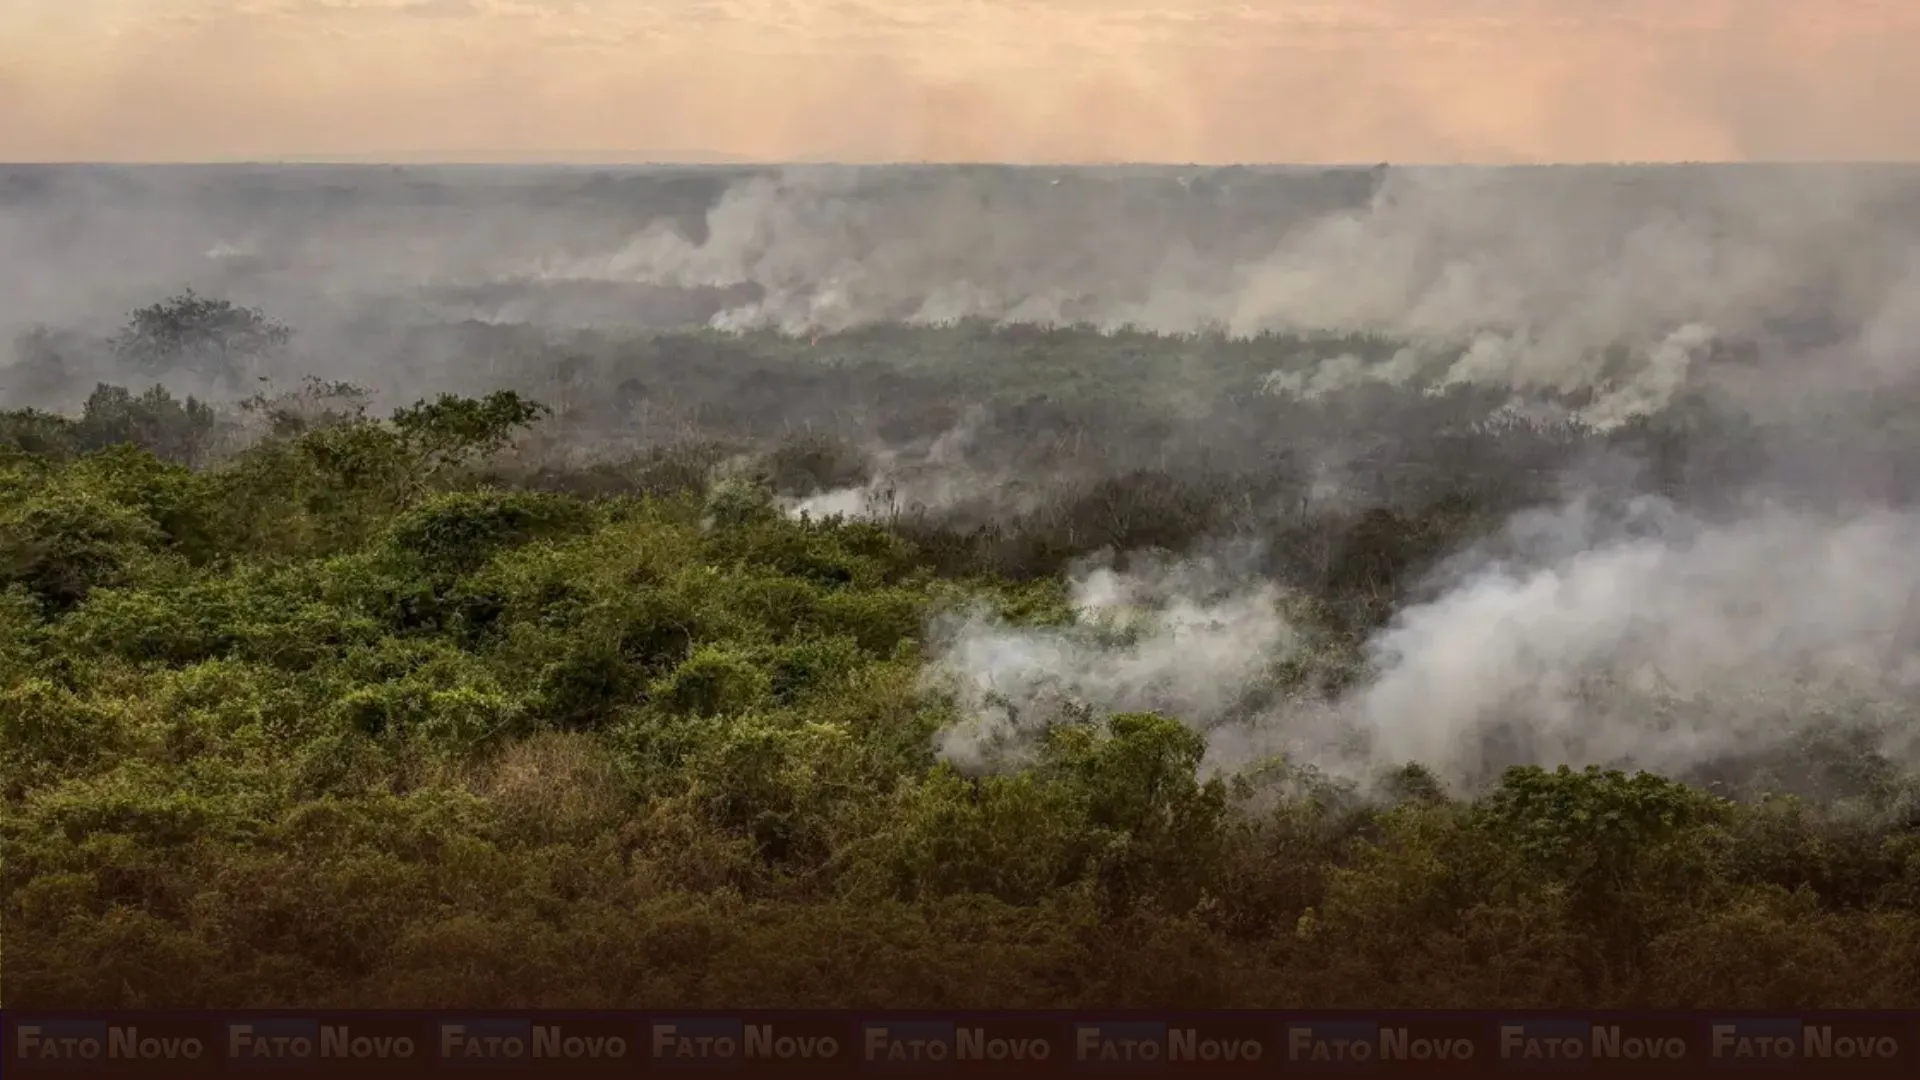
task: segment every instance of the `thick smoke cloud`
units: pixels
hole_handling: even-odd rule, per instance
[[[1425,761],[1455,777],[1483,771],[1489,733],[1513,758],[1549,763],[1628,762],[1675,772],[1784,739],[1803,724],[1875,702],[1910,701],[1920,682],[1919,570],[1920,518],[1879,509],[1836,519],[1767,506],[1728,522],[1709,524],[1667,512],[1644,524],[1648,535],[1599,539],[1589,509],[1580,505],[1515,523],[1536,533],[1541,552],[1524,562],[1477,567],[1434,601],[1406,610],[1369,646],[1380,676],[1349,702],[1381,761]],[[1917,748],[1910,732],[1890,734],[1887,749],[1904,757]]]
[[[1433,599],[1405,608],[1366,645],[1369,675],[1357,688],[1332,696],[1272,692],[1277,674],[1313,644],[1290,621],[1285,587],[1209,558],[1155,563],[1122,573],[1102,564],[1086,568],[1073,581],[1073,601],[1082,618],[1069,628],[1010,627],[977,612],[941,623],[932,684],[954,693],[964,719],[941,734],[941,752],[962,767],[988,767],[1019,759],[1046,726],[1084,709],[1094,713],[1159,710],[1208,733],[1213,766],[1231,769],[1272,754],[1360,780],[1405,763],[1422,763],[1453,784],[1477,784],[1511,764],[1611,764],[1682,773],[1738,755],[1767,751],[1836,718],[1876,724],[1880,749],[1902,761],[1920,761],[1910,709],[1920,684],[1920,516],[1877,509],[1837,518],[1764,505],[1731,520],[1710,523],[1656,499],[1608,512],[1579,500],[1519,516],[1499,538],[1503,549],[1463,552],[1444,569]]]
[[[940,736],[940,751],[959,765],[975,767],[1018,760],[1036,734],[1075,706],[1118,712],[1163,711],[1209,728],[1229,720],[1255,681],[1297,648],[1296,634],[1281,613],[1281,589],[1272,583],[1250,583],[1229,555],[1187,560],[1147,561],[1122,573],[1099,561],[1080,568],[1072,582],[1071,601],[1082,622],[1067,629],[1010,628],[985,611],[947,617],[933,629],[942,651],[930,671],[930,684],[952,692],[966,720]]]
[[[714,327],[812,333],[882,322],[939,323],[963,318],[1140,329],[1166,334],[1361,333],[1402,339],[1408,349],[1382,365],[1337,355],[1310,370],[1280,373],[1275,389],[1326,392],[1367,380],[1440,386],[1462,382],[1561,391],[1603,388],[1588,417],[1603,427],[1661,408],[1687,381],[1688,369],[1715,340],[1765,343],[1790,352],[1816,344],[1854,344],[1871,372],[1897,371],[1908,357],[1899,329],[1914,309],[1911,253],[1920,243],[1920,202],[1910,176],[1874,170],[1543,170],[1395,169],[1369,176],[1370,185],[1296,182],[1294,200],[1260,199],[1258,174],[1192,173],[1136,184],[1117,174],[1061,173],[1014,180],[949,172],[885,183],[858,172],[797,172],[735,184],[708,214],[704,240],[654,225],[611,254],[543,262],[537,272],[551,280],[609,280],[663,287],[753,288],[760,298],[716,313]],[[1631,349],[1625,368],[1608,350]]]
[[[1920,224],[1911,177],[1900,172],[1811,168],[1802,170],[1682,169],[1398,169],[1292,178],[1256,171],[1196,171],[1130,178],[1124,171],[932,172],[796,170],[734,184],[708,213],[706,236],[697,243],[668,228],[648,228],[615,252],[546,265],[546,273],[683,286],[752,283],[768,294],[760,303],[727,313],[723,321],[811,330],[901,319],[935,321],[964,317],[1077,321],[1178,333],[1219,326],[1243,333],[1287,329],[1354,329],[1451,340],[1486,328],[1530,328],[1572,344],[1613,343],[1624,329],[1643,336],[1694,321],[1745,331],[1813,299],[1808,290],[1832,290],[1840,320],[1867,314],[1901,273]]]

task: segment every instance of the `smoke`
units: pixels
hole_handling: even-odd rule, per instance
[[[1066,628],[1011,627],[984,610],[946,617],[932,629],[940,652],[928,671],[931,685],[951,692],[964,720],[939,735],[939,749],[947,758],[967,767],[1019,761],[1045,727],[1073,710],[1104,712],[1163,711],[1204,727],[1223,723],[1242,701],[1254,681],[1297,647],[1296,635],[1280,610],[1281,591],[1271,583],[1248,584],[1229,558],[1158,561],[1145,558],[1124,573],[1097,559],[1075,570],[1069,596],[1078,621]]]
[[[1796,236],[1778,233],[1776,214],[1813,223],[1804,197],[1790,190],[1762,199],[1751,221],[1672,214],[1628,173],[1571,186],[1548,173],[1393,169],[1371,196],[1293,181],[1295,200],[1259,198],[1288,186],[1272,174],[1182,176],[1180,185],[1130,183],[1127,174],[1048,169],[1031,174],[951,171],[924,177],[850,170],[793,170],[732,185],[706,217],[706,237],[697,243],[671,228],[652,227],[606,255],[546,262],[533,271],[553,279],[605,278],[679,287],[752,284],[765,296],[716,316],[715,325],[827,331],[874,322],[941,322],[970,316],[1011,322],[1080,322],[1177,334],[1222,327],[1234,332],[1352,330],[1453,343],[1484,329],[1553,325],[1552,341],[1615,345],[1620,330],[1717,315],[1729,304],[1765,305],[1766,294],[1792,284],[1784,262]],[[1816,206],[1859,204],[1862,197],[1839,178]],[[1707,181],[1695,215],[1726,214]],[[1746,235],[1713,236],[1715,226],[1732,226]]]
[[[1708,522],[1662,500],[1644,498],[1610,509],[1588,498],[1518,516],[1489,544],[1458,555],[1437,571],[1432,599],[1406,606],[1365,645],[1366,674],[1356,688],[1330,695],[1273,691],[1276,673],[1309,657],[1307,633],[1285,618],[1285,586],[1209,558],[1153,563],[1122,573],[1104,565],[1081,571],[1072,585],[1080,620],[1066,628],[1013,628],[978,612],[937,625],[936,683],[953,690],[964,720],[940,735],[939,750],[957,764],[977,768],[1016,759],[1046,727],[1075,713],[1159,710],[1208,734],[1211,766],[1229,769],[1275,753],[1354,779],[1416,761],[1457,786],[1482,782],[1510,764],[1607,764],[1681,773],[1729,757],[1775,750],[1827,720],[1903,718],[1878,730],[1883,753],[1920,763],[1911,709],[1920,697],[1920,516],[1881,509],[1828,517],[1765,504],[1727,521]]]
[[[1553,514],[1529,515],[1514,531],[1534,530],[1540,552],[1523,562],[1492,562],[1466,575],[1436,600],[1408,608],[1367,646],[1376,678],[1345,703],[1381,762],[1421,761],[1455,778],[1477,776],[1505,762],[1483,756],[1492,738],[1512,760],[1545,764],[1628,763],[1673,772],[1783,742],[1809,720],[1866,702],[1910,704],[1920,683],[1920,575],[1912,555],[1920,549],[1920,517],[1883,510],[1830,519],[1771,505],[1724,524],[1705,524],[1666,508],[1652,535],[1599,538],[1590,508],[1578,504]],[[1886,748],[1913,761],[1911,737]]]
[[[612,280],[670,288],[750,287],[758,298],[715,313],[713,327],[816,334],[881,323],[938,324],[964,318],[1184,334],[1362,334],[1405,343],[1392,359],[1371,366],[1350,352],[1275,372],[1267,388],[1314,399],[1366,381],[1436,388],[1472,383],[1530,392],[1596,392],[1585,419],[1603,430],[1658,410],[1697,374],[1698,360],[1717,343],[1761,343],[1784,355],[1815,344],[1848,344],[1867,373],[1909,369],[1899,342],[1914,305],[1912,253],[1920,248],[1920,208],[1912,184],[1877,170],[1710,171],[1392,169],[1372,177],[1370,195],[1294,179],[1295,199],[1255,199],[1260,184],[1283,186],[1274,176],[1199,173],[1137,185],[1123,172],[905,173],[889,182],[865,170],[795,170],[731,185],[707,215],[704,239],[659,224],[605,255],[545,260],[533,272],[546,281]]]
[[[1664,410],[1684,386],[1696,354],[1714,341],[1714,332],[1706,327],[1691,323],[1663,339],[1651,352],[1644,366],[1626,384],[1608,388],[1591,406],[1580,413],[1580,419],[1597,430],[1611,430],[1639,417],[1654,415]]]
[[[816,518],[843,517],[852,520],[878,520],[904,513],[941,513],[965,507],[985,505],[991,511],[1018,513],[1030,506],[1034,496],[1017,485],[973,467],[966,458],[988,416],[984,409],[970,409],[955,426],[921,446],[893,447],[878,445],[868,451],[869,477],[865,483],[783,500],[783,507],[790,515]]]
[[[1546,389],[1564,393],[1583,389],[1594,391],[1594,401],[1564,418],[1595,432],[1610,432],[1636,419],[1663,412],[1686,386],[1694,362],[1718,339],[1712,328],[1688,323],[1633,357],[1633,366],[1620,379],[1610,380],[1587,364],[1574,379],[1562,373],[1556,386],[1540,386],[1531,367],[1540,359],[1537,344],[1483,333],[1468,347],[1450,354],[1407,347],[1375,365],[1348,351],[1300,369],[1271,371],[1261,382],[1266,392],[1314,403],[1369,383],[1401,388],[1426,376],[1425,390],[1435,394],[1460,385],[1503,386],[1518,392]],[[1539,404],[1516,400],[1506,415],[1518,418],[1539,414]]]
[[[1920,306],[1920,181],[1900,168],[1293,169],[835,168],[615,171],[312,169],[15,170],[0,198],[0,329],[9,338],[35,324],[108,333],[130,308],[186,287],[259,307],[295,328],[310,354],[357,359],[368,382],[385,384],[401,366],[437,391],[480,381],[454,357],[408,357],[403,324],[431,321],[652,330],[696,324],[724,331],[767,329],[809,335],[886,324],[931,325],[962,319],[1190,334],[1365,335],[1397,343],[1390,360],[1335,348],[1309,367],[1282,355],[1269,389],[1316,399],[1364,382],[1432,389],[1466,384],[1541,393],[1614,395],[1587,418],[1603,428],[1655,410],[1680,389],[1719,376],[1714,350],[1748,343],[1786,369],[1815,347],[1841,349],[1849,382],[1902,381],[1914,370],[1911,325]]]

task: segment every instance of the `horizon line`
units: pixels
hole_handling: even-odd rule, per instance
[[[1525,162],[1416,160],[1336,161],[1329,162],[1268,160],[1220,162],[1156,160],[1082,161],[1000,161],[984,159],[893,159],[889,160],[767,159],[720,156],[605,158],[589,160],[576,156],[518,159],[455,155],[444,158],[310,155],[193,159],[0,159],[0,168],[209,168],[350,166],[376,168],[831,168],[861,169],[955,167],[1022,169],[1219,169],[1244,168],[1335,169],[1412,168],[1517,169],[1692,167],[1734,168],[1739,167],[1920,167],[1920,158],[1858,159],[1599,159]]]

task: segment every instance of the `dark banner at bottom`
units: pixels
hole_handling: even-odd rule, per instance
[[[1457,1075],[1558,1072],[1697,1075],[1704,1071],[1818,1073],[1823,1076],[1920,1075],[1920,1013],[1582,1013],[1560,1012],[1391,1013],[1145,1012],[512,1012],[50,1012],[10,1010],[0,1015],[0,1074],[10,1077],[138,1076],[295,1073],[304,1077],[521,1072],[556,1077],[741,1072],[763,1075],[936,1073],[1003,1076],[1113,1073],[1242,1076],[1284,1074]]]

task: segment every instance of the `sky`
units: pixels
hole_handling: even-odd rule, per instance
[[[427,160],[556,161],[737,160],[1294,163],[1849,160],[1920,160],[1920,3],[1913,0],[0,0],[0,161]]]

